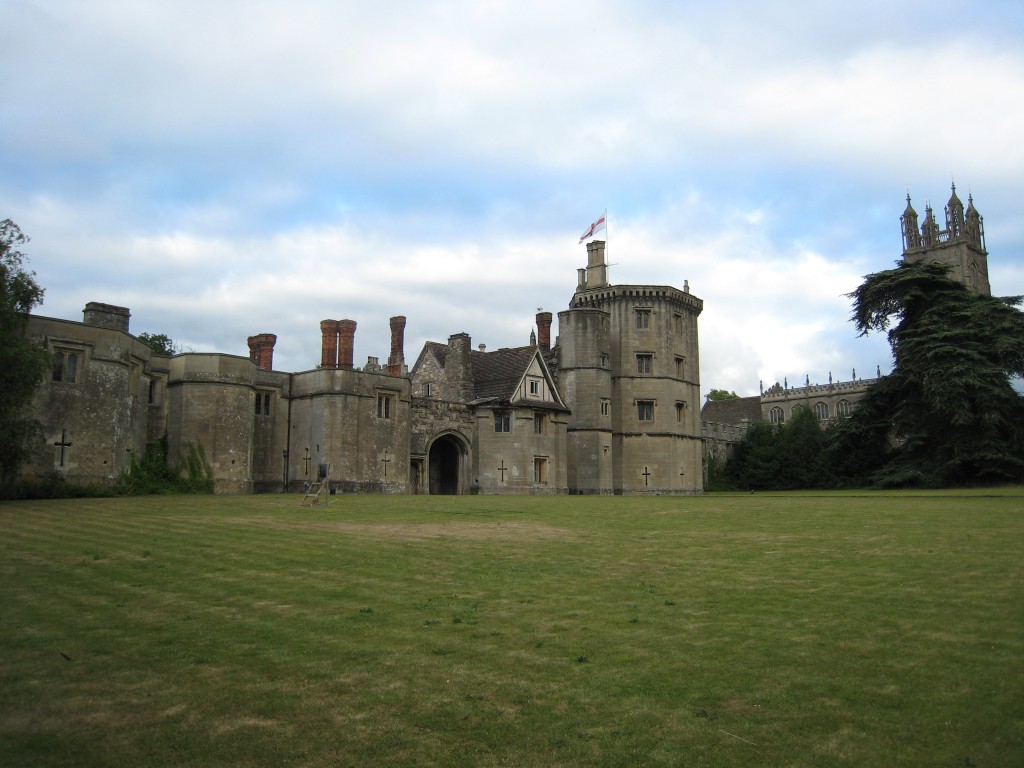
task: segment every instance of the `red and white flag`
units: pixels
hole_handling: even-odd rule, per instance
[[[592,223],[579,239],[579,243],[581,243],[602,231],[607,232],[607,209],[596,221]]]

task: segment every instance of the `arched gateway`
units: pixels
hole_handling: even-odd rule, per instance
[[[468,451],[464,439],[452,434],[446,434],[435,439],[430,447],[428,455],[428,464],[429,494],[434,495],[456,495],[464,493]]]

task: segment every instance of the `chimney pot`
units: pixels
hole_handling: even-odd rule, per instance
[[[553,316],[551,312],[538,312],[536,316],[537,332],[537,344],[542,350],[546,351],[550,350],[551,328]]]
[[[339,339],[338,342],[338,367],[349,369],[353,369],[354,337],[357,325],[356,321],[346,319],[338,322]]]
[[[322,337],[322,349],[321,368],[336,368],[338,365],[338,350],[339,324],[337,320],[328,319],[321,321],[320,326]]]
[[[404,343],[404,332],[406,324],[406,316],[395,316],[390,319],[391,337],[391,352],[388,359],[387,374],[394,376],[402,376],[405,372]]]

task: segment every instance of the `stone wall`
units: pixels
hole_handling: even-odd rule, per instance
[[[213,470],[215,493],[251,493],[254,488],[254,453],[253,449],[255,393],[254,380],[255,366],[248,358],[219,354],[188,353],[171,358],[168,391],[168,462],[177,463],[187,456],[190,445],[201,446]]]
[[[293,376],[289,457],[289,487],[300,486],[314,478],[319,464],[329,463],[333,489],[344,492],[402,493],[408,490],[409,472],[411,409],[410,383],[407,378],[390,376],[383,372],[370,372],[347,369],[319,369]]]
[[[36,456],[26,468],[28,474],[39,476],[55,471],[74,482],[113,483],[131,466],[132,457],[142,457],[149,435],[162,430],[163,406],[150,407],[151,381],[159,377],[150,348],[119,328],[32,316],[29,323],[28,335],[46,348],[54,359],[54,371],[44,379],[34,397],[33,408],[43,427],[43,439]],[[116,315],[127,323],[127,310]]]

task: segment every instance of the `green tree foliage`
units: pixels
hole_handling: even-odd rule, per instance
[[[740,399],[740,396],[735,393],[735,391],[729,391],[718,389],[711,389],[706,397],[710,401],[718,401]]]
[[[854,301],[853,321],[861,335],[887,330],[895,361],[893,372],[869,389],[846,425],[837,432],[833,456],[846,458],[844,473],[885,485],[939,484],[956,485],[1024,480],[1024,398],[1013,388],[1012,379],[1024,375],[1024,313],[1018,310],[1021,297],[1003,299],[976,295],[960,283],[949,278],[945,265],[916,263],[869,275],[851,297]]]
[[[152,334],[144,332],[137,335],[138,340],[146,344],[157,354],[170,356],[181,352],[180,348],[171,338],[164,334]]]
[[[739,444],[725,468],[733,486],[743,490],[789,490],[803,488],[821,488],[833,486],[835,479],[826,459],[826,432],[822,430],[814,413],[808,408],[796,408],[788,422],[781,425],[759,422],[751,425],[743,442]]]
[[[0,483],[10,483],[31,455],[39,435],[39,424],[32,418],[30,406],[34,392],[50,367],[49,357],[43,348],[29,340],[25,334],[29,312],[43,300],[44,290],[36,283],[34,273],[25,268],[26,257],[21,249],[29,240],[12,220],[6,219],[0,222],[0,394]]]

